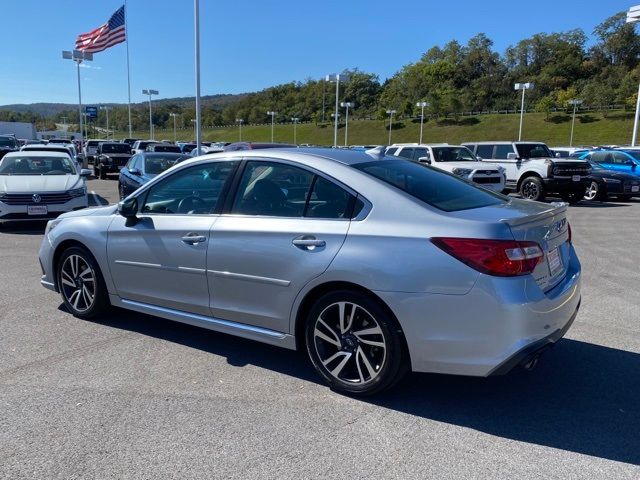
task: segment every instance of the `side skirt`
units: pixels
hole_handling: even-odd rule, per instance
[[[146,314],[161,317],[170,320],[216,331],[241,337],[285,348],[295,350],[296,348],[295,336],[272,330],[231,321],[186,312],[121,298],[119,296],[110,294],[110,299],[111,305]]]

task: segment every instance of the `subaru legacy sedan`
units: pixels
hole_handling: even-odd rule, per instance
[[[80,318],[95,318],[112,305],[287,348],[304,350],[321,378],[335,390],[354,395],[374,394],[390,387],[409,370],[479,376],[502,374],[519,365],[533,366],[541,352],[557,342],[569,328],[579,309],[581,267],[572,245],[565,204],[546,204],[506,197],[477,187],[443,171],[409,161],[362,152],[327,149],[274,149],[210,154],[172,166],[116,205],[66,214],[48,223],[39,254],[43,271],[42,286],[60,293],[67,311]]]

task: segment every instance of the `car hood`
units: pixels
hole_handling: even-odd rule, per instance
[[[74,217],[95,216],[106,216],[113,215],[117,210],[117,205],[108,205],[110,206],[96,207],[84,208],[84,209],[68,212],[61,215],[57,218],[70,218]]]
[[[82,179],[77,175],[0,175],[0,192],[5,193],[57,192],[64,191],[74,188],[80,188],[82,185]]]
[[[490,162],[457,161],[459,162],[435,162],[435,167],[442,167],[448,170],[455,168],[463,168],[475,170],[499,170],[498,166]]]

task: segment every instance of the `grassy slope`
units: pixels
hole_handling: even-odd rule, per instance
[[[424,124],[424,141],[428,143],[436,142],[460,143],[465,141],[496,140],[517,140],[519,121],[519,115],[484,115],[475,117],[462,117],[457,124],[453,120],[440,122],[430,121]],[[606,118],[600,113],[583,114],[577,117],[574,136],[574,144],[621,144],[630,143],[633,124],[633,114],[619,111],[609,113]],[[562,114],[553,115],[547,121],[544,114],[533,113],[524,115],[523,139],[544,141],[551,146],[568,145],[571,125],[571,116]],[[349,122],[349,144],[386,144],[388,139],[388,124],[382,121],[363,121]],[[297,127],[297,142],[325,145],[333,145],[333,125],[302,124]],[[416,142],[419,138],[419,122],[403,120],[394,124],[392,135],[392,142]],[[207,129],[203,133],[206,141],[238,141],[238,127]],[[263,141],[270,141],[271,135],[270,125],[244,126],[242,130],[242,140]],[[275,125],[275,142],[293,142],[293,125]],[[156,130],[156,139],[173,139],[173,130]],[[189,140],[193,139],[193,130],[178,130],[178,139]],[[344,144],[344,125],[340,126],[338,144]],[[136,138],[148,138],[148,132],[133,132]]]

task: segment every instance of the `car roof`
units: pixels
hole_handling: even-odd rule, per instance
[[[156,157],[160,156],[168,158],[190,158],[188,154],[173,152],[162,152],[146,151],[136,155],[142,156],[144,158],[148,156],[151,156]]]
[[[546,144],[540,141],[473,141],[469,142],[463,142],[462,146],[471,144],[475,145],[490,144],[504,145],[506,144],[510,145],[513,144]]]
[[[20,156],[25,156],[26,152],[28,156],[41,157],[39,156],[46,157],[57,156],[65,158],[69,158],[69,154],[64,152],[58,151],[49,151],[27,150],[15,152],[10,152],[6,154],[3,158],[9,157]]]
[[[73,146],[66,144],[57,144],[28,144],[23,146],[22,149],[26,151],[49,150],[55,151],[55,149],[68,149]]]

